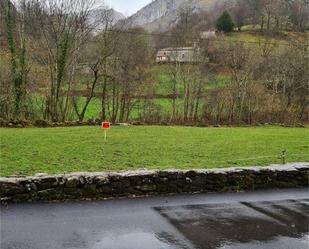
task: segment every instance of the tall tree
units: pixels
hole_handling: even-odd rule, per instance
[[[233,31],[235,25],[234,24],[230,15],[227,11],[224,11],[222,15],[220,16],[218,20],[217,19],[216,28],[220,31],[224,31],[222,32],[228,33]]]
[[[14,108],[14,118],[20,118],[22,114],[22,106],[24,99],[25,101],[27,74],[28,72],[26,56],[26,41],[24,33],[24,12],[25,0],[21,4],[22,10],[21,14],[18,14],[14,6],[10,1],[6,1],[3,3],[4,7],[3,11],[5,19],[7,41],[10,53],[11,61],[11,72],[13,80],[13,86],[15,99]]]
[[[82,52],[84,57],[81,60],[84,67],[88,73],[82,76],[87,77],[87,87],[86,100],[81,103],[79,96],[73,96],[73,101],[74,109],[81,122],[84,118],[87,110],[90,103],[95,96],[96,92],[101,89],[101,120],[107,120],[108,90],[109,90],[108,85],[109,81],[113,78],[113,74],[112,70],[114,69],[115,53],[119,42],[120,30],[121,27],[117,27],[117,31],[114,26],[114,17],[112,11],[105,9],[103,9],[98,17],[100,19],[103,30],[94,37]],[[80,111],[80,105],[82,106]]]

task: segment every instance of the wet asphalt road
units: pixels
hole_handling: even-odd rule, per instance
[[[1,249],[85,249],[194,249],[259,249],[263,248],[276,249],[309,249],[309,196],[307,188],[298,190],[268,191],[249,193],[211,194],[188,195],[168,197],[160,197],[141,199],[130,199],[89,202],[11,205],[7,207],[2,206],[0,215],[1,221]]]

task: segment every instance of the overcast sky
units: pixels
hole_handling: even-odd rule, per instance
[[[109,6],[122,13],[127,16],[134,14],[136,12],[146,5],[152,1],[150,0],[104,0],[104,3]]]
[[[96,6],[102,6],[102,4],[103,4],[115,9],[117,11],[118,11],[127,16],[129,16],[135,13],[143,7],[145,6],[153,0],[96,0]],[[19,4],[21,0],[12,0],[12,2]]]

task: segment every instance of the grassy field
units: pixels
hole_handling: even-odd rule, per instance
[[[180,127],[135,127],[113,127],[108,134],[108,141],[104,142],[102,130],[98,127],[51,128],[45,129],[32,128],[26,129],[0,129],[1,147],[0,163],[2,176],[17,175],[31,175],[37,173],[59,173],[81,171],[105,171],[134,170],[143,168],[154,169],[162,169],[175,168],[182,169],[205,168],[254,165],[267,165],[273,163],[280,163],[279,154],[282,149],[287,149],[287,162],[309,161],[309,136],[308,129],[302,128],[286,128],[274,127],[252,128],[202,128]]]
[[[287,44],[287,42],[292,41],[292,42],[301,41],[305,42],[307,41],[309,37],[309,33],[307,32],[302,33],[300,32],[281,32],[279,35],[271,37],[264,36],[263,33],[259,33],[259,27],[256,33],[252,28],[252,26],[248,25],[250,26],[244,26],[242,32],[233,32],[229,34],[225,37],[227,40],[237,41],[254,42],[263,42],[268,41],[273,43],[277,43],[279,47],[281,43],[282,44]]]

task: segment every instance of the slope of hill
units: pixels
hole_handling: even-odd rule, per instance
[[[135,14],[128,18],[127,21],[133,26],[143,26],[147,24],[151,23],[163,17],[169,16],[173,14],[178,8],[186,2],[186,0],[155,0],[140,10]]]
[[[183,8],[190,9],[194,12],[205,11],[209,11],[216,6],[220,4],[224,4],[226,2],[234,2],[234,0],[155,0],[130,17],[126,20],[130,25],[134,27],[139,26],[144,28],[149,31],[165,31],[169,29],[175,25],[179,19],[179,14]]]
[[[121,13],[113,9],[98,8],[90,11],[89,16],[90,21],[91,23],[96,25],[96,30],[98,31],[103,30],[105,26],[105,22],[108,22],[112,24],[112,25],[117,23],[118,22],[123,19],[125,19],[125,16]]]

